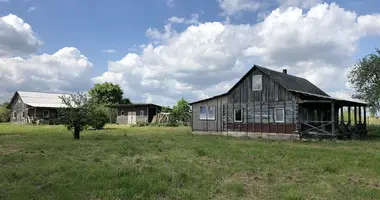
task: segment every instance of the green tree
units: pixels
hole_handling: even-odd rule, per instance
[[[89,94],[93,102],[99,104],[114,104],[119,103],[122,101],[123,97],[123,92],[119,85],[110,83],[108,82],[104,82],[106,83],[95,84],[93,88],[89,90]]]
[[[173,108],[172,113],[171,111],[172,118],[173,120],[185,122],[189,119],[191,115],[190,114],[190,106],[188,102],[183,98],[181,98]]]
[[[132,104],[132,103],[129,98],[124,98],[118,103],[121,104]]]
[[[59,110],[59,118],[60,122],[64,124],[68,130],[73,131],[74,140],[75,139],[80,139],[80,132],[84,130],[86,126],[90,125],[91,119],[91,115],[92,107],[86,95],[82,93],[79,93],[75,95],[63,96],[59,98],[61,98],[63,103],[67,106],[67,108],[63,108]]]
[[[353,98],[361,100],[370,104],[370,112],[373,116],[380,108],[380,50],[376,48],[376,53],[372,53],[361,59],[353,66],[351,68],[348,74],[348,78],[350,83],[357,92],[353,95]]]
[[[0,123],[5,122],[9,122],[10,120],[11,111],[10,108],[10,104],[8,103],[3,103],[0,107]]]

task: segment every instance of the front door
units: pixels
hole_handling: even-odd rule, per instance
[[[136,124],[136,112],[128,112],[128,124]]]

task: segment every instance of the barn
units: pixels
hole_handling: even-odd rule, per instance
[[[38,92],[16,91],[12,98],[10,102],[11,108],[11,122],[16,123],[30,123],[34,121],[39,121],[41,122],[46,121],[48,122],[57,119],[57,109],[67,107],[62,102],[61,97],[70,94],[54,93]]]
[[[359,102],[333,98],[306,79],[288,74],[286,68],[281,72],[268,69],[260,66],[254,65],[228,92],[209,98],[190,103],[192,107],[192,131],[199,134],[211,134],[254,137],[295,138],[313,136],[342,137],[342,136],[363,135],[367,134],[366,117],[366,110],[367,104]],[[344,112],[348,114],[348,117],[344,117]]]

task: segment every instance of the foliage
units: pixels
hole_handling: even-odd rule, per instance
[[[0,199],[184,199],[259,199],[263,200],[276,199],[369,199],[379,200],[380,169],[380,137],[374,137],[370,140],[354,140],[330,142],[277,141],[254,139],[250,140],[215,136],[200,136],[191,134],[191,129],[187,127],[130,127],[113,125],[104,130],[84,131],[80,135],[86,139],[79,144],[74,142],[63,126],[40,126],[5,124],[0,124]]]
[[[123,100],[122,95],[123,97],[123,92],[119,85],[107,82],[103,83],[101,83],[95,84],[93,88],[88,92],[90,96],[92,101],[97,104],[114,104],[119,103]]]
[[[103,129],[105,125],[108,121],[109,120],[109,116],[106,111],[107,109],[103,106],[92,106],[92,108],[90,112],[91,114],[91,116],[89,120],[89,125],[94,128],[97,129]]]
[[[80,132],[84,130],[86,126],[90,124],[91,123],[92,113],[92,108],[90,103],[88,100],[87,95],[86,95],[82,93],[79,93],[76,95],[63,96],[59,98],[61,98],[63,103],[67,106],[67,108],[63,108],[58,110],[59,114],[59,118],[60,122],[64,124],[68,130],[73,130],[74,132],[74,139],[80,139]]]
[[[181,98],[173,108],[172,112],[171,113],[171,119],[175,121],[185,122],[189,119],[191,115],[190,106],[187,101],[183,98]]]
[[[10,120],[11,114],[10,106],[9,103],[5,103],[1,105],[0,108],[0,123],[7,122],[11,121]]]
[[[132,104],[132,103],[129,98],[124,98],[118,103],[121,104]]]
[[[164,106],[161,108],[161,112],[168,113],[172,110],[171,109],[169,106]]]
[[[380,49],[376,49],[376,53],[372,53],[361,59],[350,69],[348,76],[350,83],[357,92],[353,95],[353,98],[361,100],[366,102],[371,105],[370,112],[372,116],[380,109]]]

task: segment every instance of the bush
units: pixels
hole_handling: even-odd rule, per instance
[[[10,121],[10,117],[11,113],[10,109],[4,108],[6,107],[1,106],[0,109],[0,123],[4,122],[8,122]]]
[[[96,129],[103,129],[105,125],[108,121],[108,117],[106,113],[103,109],[97,108],[93,108],[95,109],[91,111],[91,116],[89,124],[92,127]]]

